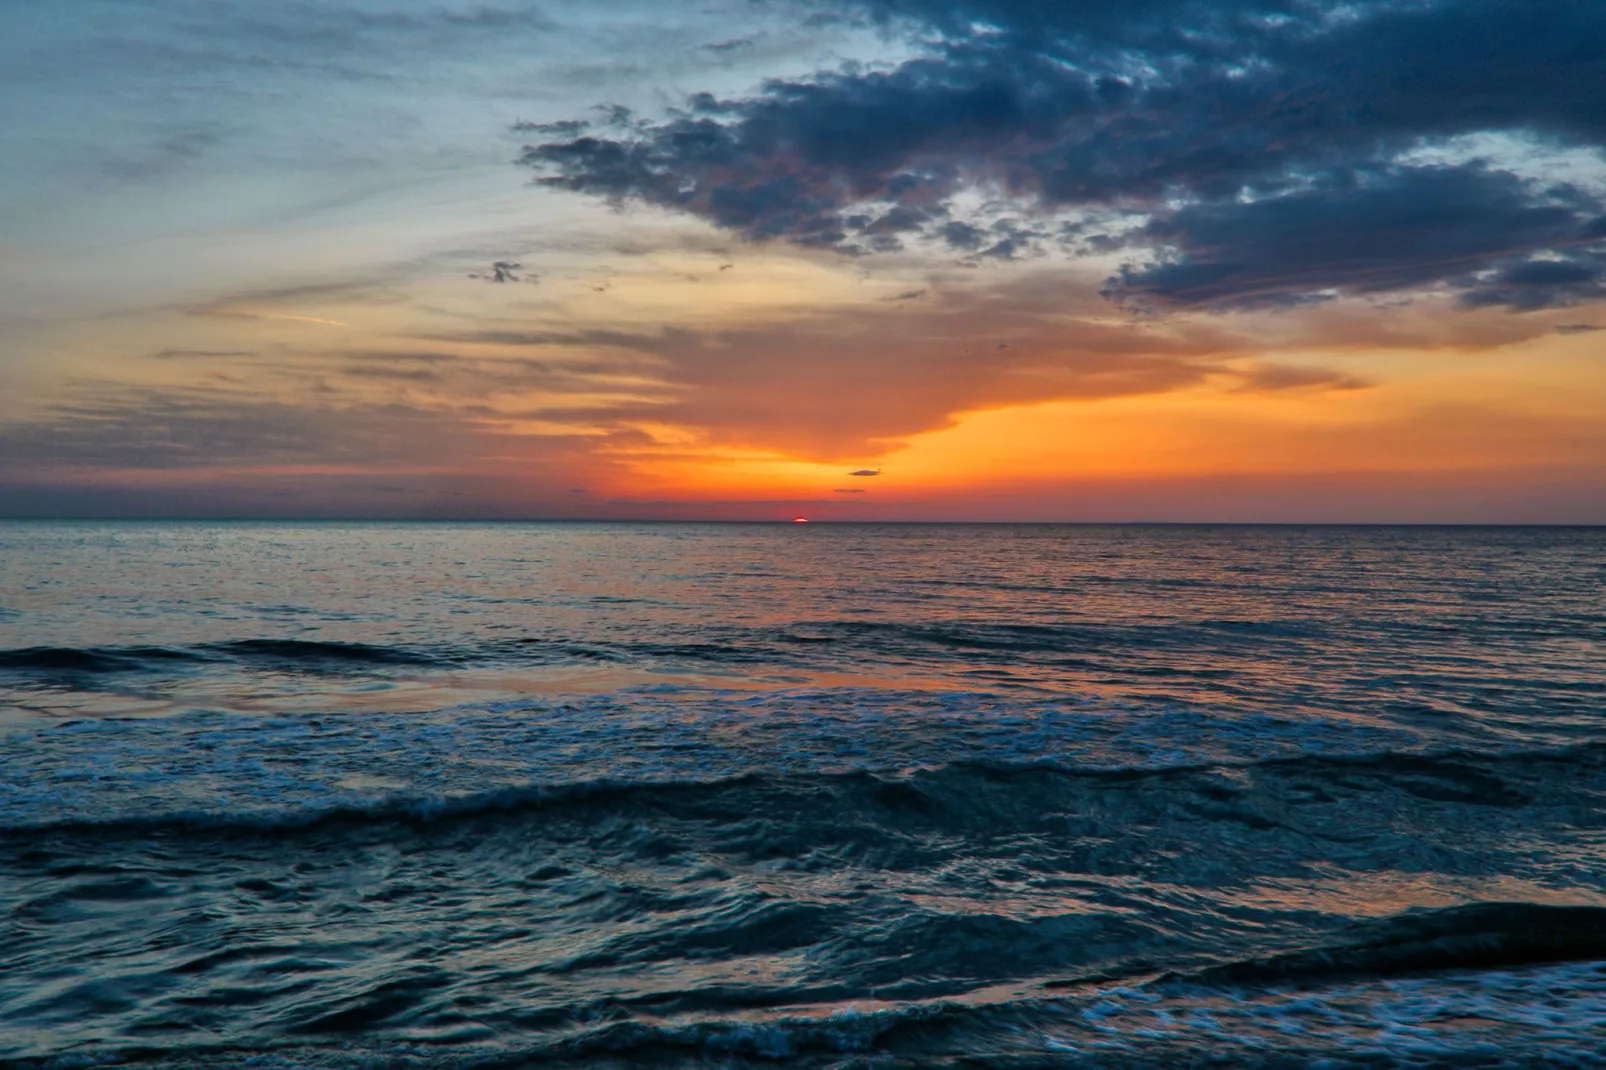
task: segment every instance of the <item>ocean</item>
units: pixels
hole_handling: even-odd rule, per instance
[[[1606,529],[1166,526],[19,522],[0,524],[0,1062],[22,1066],[457,1067],[1606,1067]]]

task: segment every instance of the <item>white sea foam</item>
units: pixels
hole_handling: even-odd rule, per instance
[[[1081,769],[1153,769],[1309,755],[1345,755],[1420,750],[1434,741],[1420,733],[1361,722],[1228,713],[1168,704],[1028,700],[984,692],[907,692],[861,688],[784,690],[753,694],[660,686],[614,693],[447,709],[428,714],[249,715],[206,713],[156,720],[85,720],[0,734],[0,826],[179,817],[243,820],[290,820],[335,809],[438,805],[510,790],[558,790],[595,781],[651,783],[720,779],[752,773],[895,772],[962,761],[1008,764],[1046,763]]]

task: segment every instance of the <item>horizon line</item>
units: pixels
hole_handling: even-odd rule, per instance
[[[0,516],[0,523],[158,523],[365,524],[643,524],[796,526],[794,519],[619,517],[358,517],[277,516]],[[809,526],[996,526],[1117,527],[1321,527],[1380,528],[1512,528],[1589,529],[1606,528],[1606,521],[1551,521],[1225,520],[1022,520],[912,519],[889,520],[809,518]]]

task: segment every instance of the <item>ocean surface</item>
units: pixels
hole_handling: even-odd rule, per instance
[[[1606,529],[518,524],[0,523],[0,1062],[19,1066],[462,1067],[1255,1067],[1606,1066]]]

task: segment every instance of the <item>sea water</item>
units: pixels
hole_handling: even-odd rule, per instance
[[[0,1061],[49,1065],[399,1066],[1601,1066],[1606,1058],[1606,529],[896,525],[13,523],[0,525]]]

